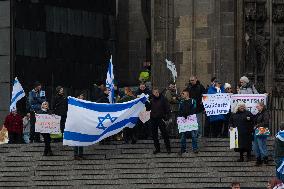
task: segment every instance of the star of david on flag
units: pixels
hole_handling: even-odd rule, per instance
[[[71,146],[87,146],[98,142],[108,137],[116,134],[123,130],[126,127],[133,128],[138,121],[140,112],[144,110],[145,106],[145,102],[147,101],[147,96],[141,96],[141,97],[128,102],[111,104],[103,103],[96,103],[71,97],[68,97],[68,108],[67,117],[64,134],[63,144]]]
[[[105,120],[110,120],[112,124],[117,118],[118,117],[111,117],[110,113],[109,115],[108,113],[106,116],[102,117],[98,117],[99,123],[97,127],[95,127],[101,129],[105,130],[106,128],[103,123]]]

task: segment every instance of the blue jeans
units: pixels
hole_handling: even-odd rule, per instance
[[[263,159],[263,158],[268,156],[268,152],[266,143],[267,139],[267,136],[254,136],[253,147],[254,152],[257,158],[259,158]]]
[[[277,170],[280,166],[282,164],[283,160],[282,159],[284,158],[277,158],[275,159],[276,167],[276,177],[284,182],[284,175],[278,172],[277,171]]]
[[[198,141],[198,130],[193,130],[195,131],[189,131],[181,133],[181,150],[182,152],[186,152],[186,139],[189,134],[191,134],[192,140],[192,148],[193,150],[197,150],[198,148],[197,139]]]

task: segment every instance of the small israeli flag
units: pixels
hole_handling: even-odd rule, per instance
[[[10,109],[10,113],[12,110],[16,110],[16,104],[19,100],[25,96],[25,93],[20,83],[17,78],[17,76],[14,81],[12,93],[11,100]]]
[[[128,102],[114,104],[98,103],[77,99],[73,97],[68,97],[68,108],[67,117],[64,134],[63,145],[76,146],[86,146],[94,144],[108,137],[118,133],[125,127],[133,128],[139,118],[139,114],[145,107],[145,103],[148,97],[144,96]]]
[[[113,71],[112,56],[111,56],[108,69],[107,74],[106,84],[106,88],[108,88],[110,92],[109,95],[109,101],[110,103],[114,103],[114,76]]]

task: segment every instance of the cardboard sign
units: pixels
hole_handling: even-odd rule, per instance
[[[196,114],[194,114],[187,117],[188,118],[181,117],[177,117],[177,121],[179,132],[180,133],[188,131],[198,130],[198,124]]]
[[[60,132],[60,123],[61,117],[56,115],[42,114],[37,114],[35,115],[36,119],[35,128],[35,132],[44,133],[59,134]]]
[[[254,115],[258,113],[258,110],[256,108],[257,103],[262,102],[266,105],[267,101],[267,96],[264,94],[236,94],[231,96],[231,110],[233,113],[238,103],[241,103],[239,102],[245,103],[246,107],[246,109],[252,113]]]
[[[202,100],[206,113],[207,116],[224,114],[228,114],[229,113],[231,100],[230,99],[231,94],[225,93],[220,93],[216,94],[204,94]]]

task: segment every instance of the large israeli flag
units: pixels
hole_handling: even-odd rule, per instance
[[[127,127],[131,128],[135,126],[136,122],[137,122],[139,113],[145,108],[145,103],[148,97],[144,96],[128,102],[114,104],[98,103],[77,99],[73,97],[68,97],[68,109],[67,118],[65,126],[63,145],[76,146],[87,146],[98,142],[121,131],[123,128]]]
[[[114,76],[113,71],[112,56],[111,56],[108,69],[107,74],[106,84],[106,88],[108,88],[110,92],[109,95],[109,101],[110,103],[114,103]]]
[[[12,93],[10,107],[10,113],[11,111],[16,109],[16,104],[19,100],[25,96],[25,93],[20,83],[17,78],[17,76],[14,81]]]

